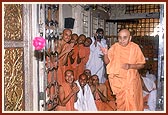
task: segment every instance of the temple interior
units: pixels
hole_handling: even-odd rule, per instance
[[[166,15],[165,10],[166,4],[161,2],[155,3],[145,3],[145,2],[137,4],[133,3],[117,3],[113,2],[105,3],[97,2],[91,4],[86,2],[82,3],[78,3],[78,2],[71,4],[55,2],[45,3],[41,2],[29,3],[14,3],[2,2],[2,19],[3,23],[2,34],[2,74],[2,93],[3,111],[52,111],[56,111],[58,94],[57,96],[57,81],[59,74],[53,74],[49,81],[48,75],[50,71],[57,71],[57,67],[53,68],[49,65],[46,65],[52,61],[59,63],[58,54],[55,48],[56,41],[62,38],[62,33],[65,28],[70,28],[72,32],[78,34],[78,35],[83,34],[87,37],[93,37],[99,27],[104,30],[104,36],[108,41],[108,45],[109,47],[118,42],[117,35],[120,29],[125,28],[129,30],[132,36],[132,41],[138,44],[141,49],[146,61],[144,69],[152,69],[153,73],[156,77],[157,96],[156,99],[156,111],[165,111],[165,90],[166,92],[165,77],[166,68],[165,60],[166,44],[165,35],[166,25],[165,21]],[[45,38],[46,42],[45,46],[40,50],[35,50],[33,43],[34,38],[39,37]],[[52,90],[52,86],[56,87],[53,92]],[[56,76],[56,81],[54,80]]]

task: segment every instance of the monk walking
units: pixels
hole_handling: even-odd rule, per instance
[[[145,63],[145,59],[143,54],[139,46],[131,41],[132,36],[131,36],[129,31],[127,29],[123,29],[119,31],[118,36],[118,42],[111,46],[112,47],[108,50],[107,48],[100,47],[104,55],[104,60],[107,65],[107,74],[109,74],[108,78],[109,78],[110,85],[114,94],[115,96],[116,94],[117,111],[143,111],[143,101],[142,88],[140,76],[137,70],[143,68]]]

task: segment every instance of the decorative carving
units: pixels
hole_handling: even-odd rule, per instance
[[[20,4],[5,4],[4,7],[5,10],[3,11],[5,12],[4,19],[4,39],[7,40],[21,41],[23,40],[22,33],[22,5]]]
[[[8,111],[23,111],[24,109],[24,103],[23,105],[24,99],[23,82],[24,80],[23,75],[24,77],[23,70],[23,48],[7,48],[5,49],[4,64],[4,77],[5,75],[4,81],[5,85],[4,87],[5,95],[4,93],[5,101],[5,110]]]

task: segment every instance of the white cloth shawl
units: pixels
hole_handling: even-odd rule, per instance
[[[145,85],[149,92],[150,92],[155,89],[156,89],[156,86],[154,82],[148,78],[146,77],[142,77],[143,80]],[[145,91],[143,91],[145,97],[146,94],[149,94]]]
[[[146,87],[150,92],[151,93],[144,91],[143,92],[143,96],[147,95],[148,93],[149,95],[149,96],[147,104],[149,107],[148,109],[144,109],[144,111],[155,111],[156,107],[156,98],[157,94],[156,85],[153,80],[152,80],[147,77],[142,77],[143,80]]]
[[[88,84],[87,83],[84,87],[84,96],[81,88],[81,87],[78,81],[78,79],[76,82],[78,86],[80,89],[80,90],[77,94],[77,98],[78,98],[76,102],[74,104],[75,109],[77,109],[79,111],[97,111],[97,109],[93,96],[90,88]]]
[[[97,42],[97,46],[96,47],[94,43],[95,41],[94,37],[91,37],[92,41],[92,44],[90,46],[90,53],[88,62],[86,64],[86,68],[90,70],[91,70],[91,74],[93,75],[96,74],[99,78],[99,83],[104,83],[106,81],[105,72],[105,67],[103,59],[103,54],[101,50],[100,51],[100,46],[103,47],[107,47],[106,40],[104,39],[101,40],[101,42]]]

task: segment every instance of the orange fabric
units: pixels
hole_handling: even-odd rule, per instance
[[[95,100],[95,103],[98,111],[114,111],[114,110],[109,104],[109,103],[102,102],[101,100]]]
[[[148,94],[144,97],[143,98],[144,109],[149,109],[149,106],[147,104],[149,96],[149,94]]]
[[[66,111],[66,107],[65,106],[61,106],[59,104],[56,108],[56,111]]]
[[[109,79],[110,85],[114,94],[116,95],[117,110],[122,111],[142,111],[143,109],[143,102],[142,87],[139,72],[138,74],[138,70],[134,69],[125,70],[121,68],[121,64],[127,63],[132,64],[145,64],[145,59],[138,45],[132,42],[131,42],[125,47],[123,47],[116,43],[110,48],[108,52],[108,56],[110,60],[110,62],[107,66],[107,72],[109,75]]]
[[[75,73],[75,75],[76,81],[79,77],[79,75],[83,73],[85,68],[85,66],[89,58],[90,52],[90,48],[88,47],[84,47],[84,45],[82,44],[80,45],[76,45],[74,48],[74,53],[73,58],[75,58],[75,60],[72,66]],[[78,65],[77,63],[77,59],[78,55],[80,59],[81,57],[81,61]]]
[[[112,106],[110,107],[114,109],[112,110],[116,110],[117,109],[116,104],[116,102],[112,91],[110,87],[109,80],[106,80],[104,84],[106,85],[107,89],[107,97],[109,101],[107,102],[109,106]]]
[[[66,111],[64,110],[69,111],[75,111],[74,105],[74,101],[75,99],[74,98],[76,97],[72,96],[71,98],[66,105],[67,106],[58,106],[57,111]],[[63,90],[64,88],[65,96],[66,98],[72,90],[70,86],[70,85],[65,82],[65,83],[62,84]]]
[[[69,65],[66,66],[66,70],[67,70],[71,69],[72,71],[72,65],[69,57],[68,56],[68,60],[67,64]]]
[[[77,45],[75,45],[73,50],[74,54],[72,56],[73,60],[74,58],[74,63],[72,64],[72,68],[74,72],[74,77],[76,81],[77,79],[77,75],[78,69],[77,60],[77,56],[79,52],[79,46]]]
[[[79,57],[82,58],[81,63],[80,62],[78,66],[78,70],[77,79],[78,79],[80,74],[82,74],[84,72],[85,66],[89,58],[90,52],[90,51],[89,47],[84,47],[83,43],[82,45],[79,45]]]
[[[90,47],[85,47],[82,45],[80,45],[79,55],[81,59],[82,58],[83,58],[82,63],[85,65],[87,62],[89,58],[90,52]]]
[[[113,93],[110,87],[109,80],[106,80],[104,84],[106,85],[107,89],[107,96],[108,100],[116,101],[115,100],[115,99],[113,95]]]
[[[103,102],[100,97],[98,93],[96,93],[95,96],[95,103],[98,111],[114,111],[114,109],[109,105],[110,103]]]
[[[114,100],[115,101],[110,100],[112,101],[108,101],[107,104],[111,107],[113,111],[116,111],[117,110],[116,101]]]
[[[57,72],[57,76],[58,76],[57,80],[60,85],[62,85],[65,81],[64,74],[66,70],[66,66],[63,66],[61,65],[62,61],[60,59],[59,63],[61,63],[57,66],[59,66]]]
[[[58,74],[58,79],[57,79],[59,84],[61,85],[61,84],[65,82],[64,75],[64,74],[66,70],[71,68],[71,66],[66,66],[65,63],[66,58],[68,61],[68,52],[69,54],[70,50],[68,50],[74,46],[71,44],[66,43],[66,44],[62,46],[62,49],[60,54],[58,55],[62,55],[59,59],[58,62],[59,60],[58,65],[58,70],[57,74],[58,72],[57,76]],[[63,53],[64,51],[64,55],[61,54],[63,54]]]

